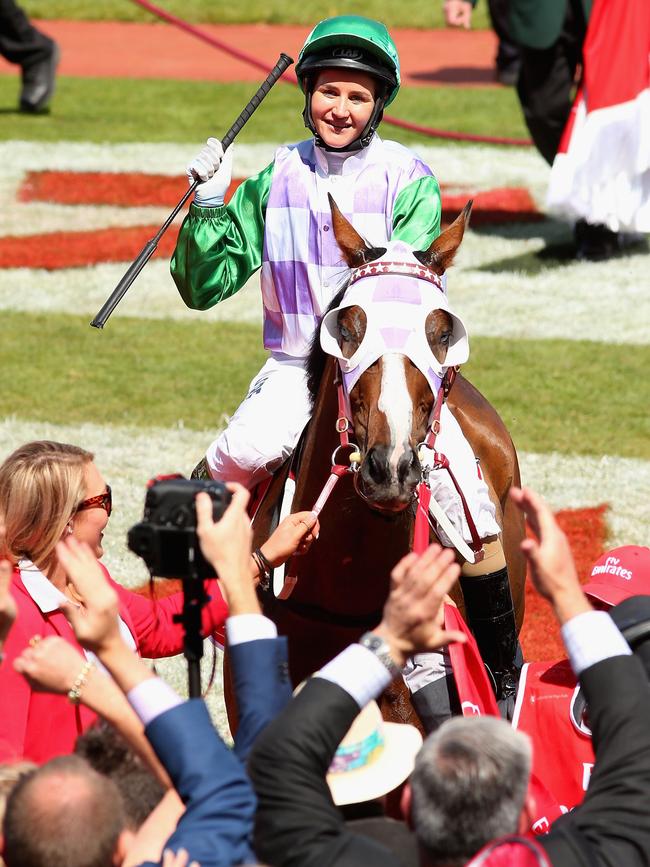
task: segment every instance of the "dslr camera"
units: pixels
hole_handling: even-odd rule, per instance
[[[198,493],[205,492],[211,497],[213,505],[213,521],[220,520],[231,499],[231,494],[222,482],[188,479],[180,475],[156,477],[149,483],[145,500],[143,520],[132,527],[128,532],[128,548],[144,560],[152,575],[164,578],[197,578],[202,580],[214,576],[215,570],[205,559],[200,549],[196,529],[197,525],[195,498]]]

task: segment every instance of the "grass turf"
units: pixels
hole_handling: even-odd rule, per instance
[[[333,3],[329,0],[308,0],[299,4],[290,4],[282,0],[247,0],[236,4],[210,3],[205,0],[157,0],[156,5],[186,21],[212,23],[260,23],[312,25],[326,17],[342,14],[358,14],[380,20],[390,27],[434,28],[444,26],[442,3],[436,2],[427,4],[391,3],[386,0],[370,0]],[[56,19],[151,21],[153,16],[135,3],[124,0],[95,0],[91,3],[86,0],[27,0],[22,4],[30,15],[37,18]],[[485,4],[479,4],[473,15],[473,26],[480,29],[490,25]]]
[[[14,111],[17,97],[17,79],[9,76],[0,76],[0,114],[11,115],[11,121],[0,125],[0,139],[52,141],[129,142],[199,142],[211,135],[219,135],[231,124],[256,89],[250,82],[225,84],[161,80],[104,79],[59,77],[52,114],[46,115],[26,115]],[[510,88],[481,89],[463,88],[403,88],[390,113],[408,121],[450,130],[516,137],[527,136],[514,90]],[[253,143],[273,140],[290,142],[307,136],[301,118],[302,98],[298,89],[290,85],[276,86],[241,132],[238,141]],[[396,138],[406,144],[433,141],[424,136],[403,131],[384,124],[381,129],[384,138]]]
[[[195,430],[221,426],[224,413],[231,413],[244,395],[249,381],[264,360],[259,327],[243,324],[211,324],[117,318],[104,333],[90,328],[87,317],[59,314],[49,316],[4,312],[0,318],[3,339],[0,349],[0,390],[6,412],[20,418],[69,424],[87,422],[167,427],[182,424]],[[645,376],[650,363],[650,347],[607,346],[583,341],[541,341],[476,338],[472,341],[472,360],[464,371],[500,411],[519,450],[650,458],[650,422],[645,411]]]

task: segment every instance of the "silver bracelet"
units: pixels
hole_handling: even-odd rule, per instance
[[[381,637],[372,632],[366,632],[359,638],[358,643],[373,653],[389,672],[393,678],[397,677],[401,672],[401,668],[394,660],[391,655],[389,646],[385,640]]]

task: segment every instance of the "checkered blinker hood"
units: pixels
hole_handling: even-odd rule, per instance
[[[443,281],[415,258],[412,248],[403,242],[391,242],[383,257],[352,271],[348,288],[341,304],[327,313],[322,322],[320,340],[322,349],[339,360],[347,395],[367,368],[386,353],[398,353],[407,356],[428,380],[434,396],[439,389],[441,380],[447,368],[464,363],[469,358],[469,345],[467,332],[463,322],[451,309],[443,287]],[[352,357],[344,358],[339,345],[338,315],[341,310],[358,304],[366,316],[366,328],[362,341]],[[453,329],[445,361],[442,365],[435,357],[427,339],[425,326],[428,315],[437,309],[446,311],[452,319]]]

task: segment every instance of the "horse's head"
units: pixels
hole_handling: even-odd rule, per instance
[[[425,438],[433,405],[445,368],[464,362],[468,354],[467,334],[461,320],[451,312],[441,279],[460,245],[471,208],[470,201],[455,222],[424,251],[415,251],[402,242],[391,243],[388,248],[370,248],[342,214],[330,196],[333,230],[346,263],[353,269],[348,286],[338,306],[325,314],[319,338],[324,351],[338,358],[350,405],[351,419],[362,460],[356,481],[360,492],[374,507],[393,512],[404,510],[410,502],[422,475],[417,446]]]

